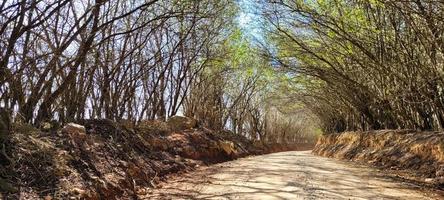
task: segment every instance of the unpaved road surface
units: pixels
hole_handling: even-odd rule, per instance
[[[431,199],[444,199],[435,192],[421,190],[416,186],[394,180],[374,169],[346,162],[315,156],[308,151],[297,151],[295,152],[286,152],[245,158],[234,161],[202,168],[194,172],[181,175],[159,186],[162,188],[151,190],[147,196],[141,196],[145,199],[250,199],[256,200],[269,199],[385,199],[410,199],[414,200]]]

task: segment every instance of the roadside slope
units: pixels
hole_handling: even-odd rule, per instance
[[[325,135],[319,139],[313,152],[318,155],[368,163],[385,170],[389,170],[393,173],[397,174],[403,178],[437,187],[443,187],[444,183],[444,134],[441,132],[422,132],[410,130],[381,130],[379,131],[357,132],[346,132],[342,133]]]
[[[56,127],[52,130],[42,131],[25,124],[17,124],[11,137],[6,152],[0,155],[0,199],[92,199],[133,199],[148,188],[153,187],[168,174],[192,170],[195,166],[226,161],[252,154],[261,153],[247,139],[226,131],[216,131],[197,126],[194,119],[179,117],[173,117],[169,122],[153,121],[144,121],[135,127],[129,123],[106,120],[86,120],[77,124],[68,124],[61,129]]]

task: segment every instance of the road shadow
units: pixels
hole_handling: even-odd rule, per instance
[[[414,185],[400,183],[378,171],[367,167],[315,156],[307,152],[283,152],[279,153],[242,159],[232,162],[213,166],[208,169],[191,173],[180,179],[171,181],[163,191],[155,194],[151,199],[403,199],[437,199],[442,198],[432,194],[428,195],[417,191],[418,187]]]

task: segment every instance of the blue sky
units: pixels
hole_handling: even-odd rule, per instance
[[[243,32],[245,36],[251,40],[251,42],[264,41],[264,34],[262,29],[261,28],[261,16],[259,16],[257,3],[253,0],[238,0],[238,3],[240,8],[240,12],[238,18],[237,18],[239,25]]]

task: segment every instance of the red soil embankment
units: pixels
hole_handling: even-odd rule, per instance
[[[147,192],[169,174],[185,171],[203,164],[226,161],[249,155],[263,153],[244,137],[228,132],[211,130],[201,127],[196,127],[196,122],[191,119],[182,118],[176,118],[168,123],[157,121],[145,121],[136,126],[123,122],[119,123],[108,120],[88,120],[74,124],[68,124],[64,128],[46,132],[36,129],[29,125],[16,125],[9,142],[9,146],[4,155],[10,155],[12,161],[8,162],[0,159],[0,180],[6,183],[0,182],[0,198],[19,199],[132,199]]]
[[[436,186],[442,186],[444,182],[444,133],[440,132],[421,132],[409,130],[383,130],[379,131],[359,132],[347,132],[336,134],[325,135],[319,139],[313,151],[315,154],[323,156],[356,161],[363,161],[382,168],[399,172],[402,177],[429,184]]]

